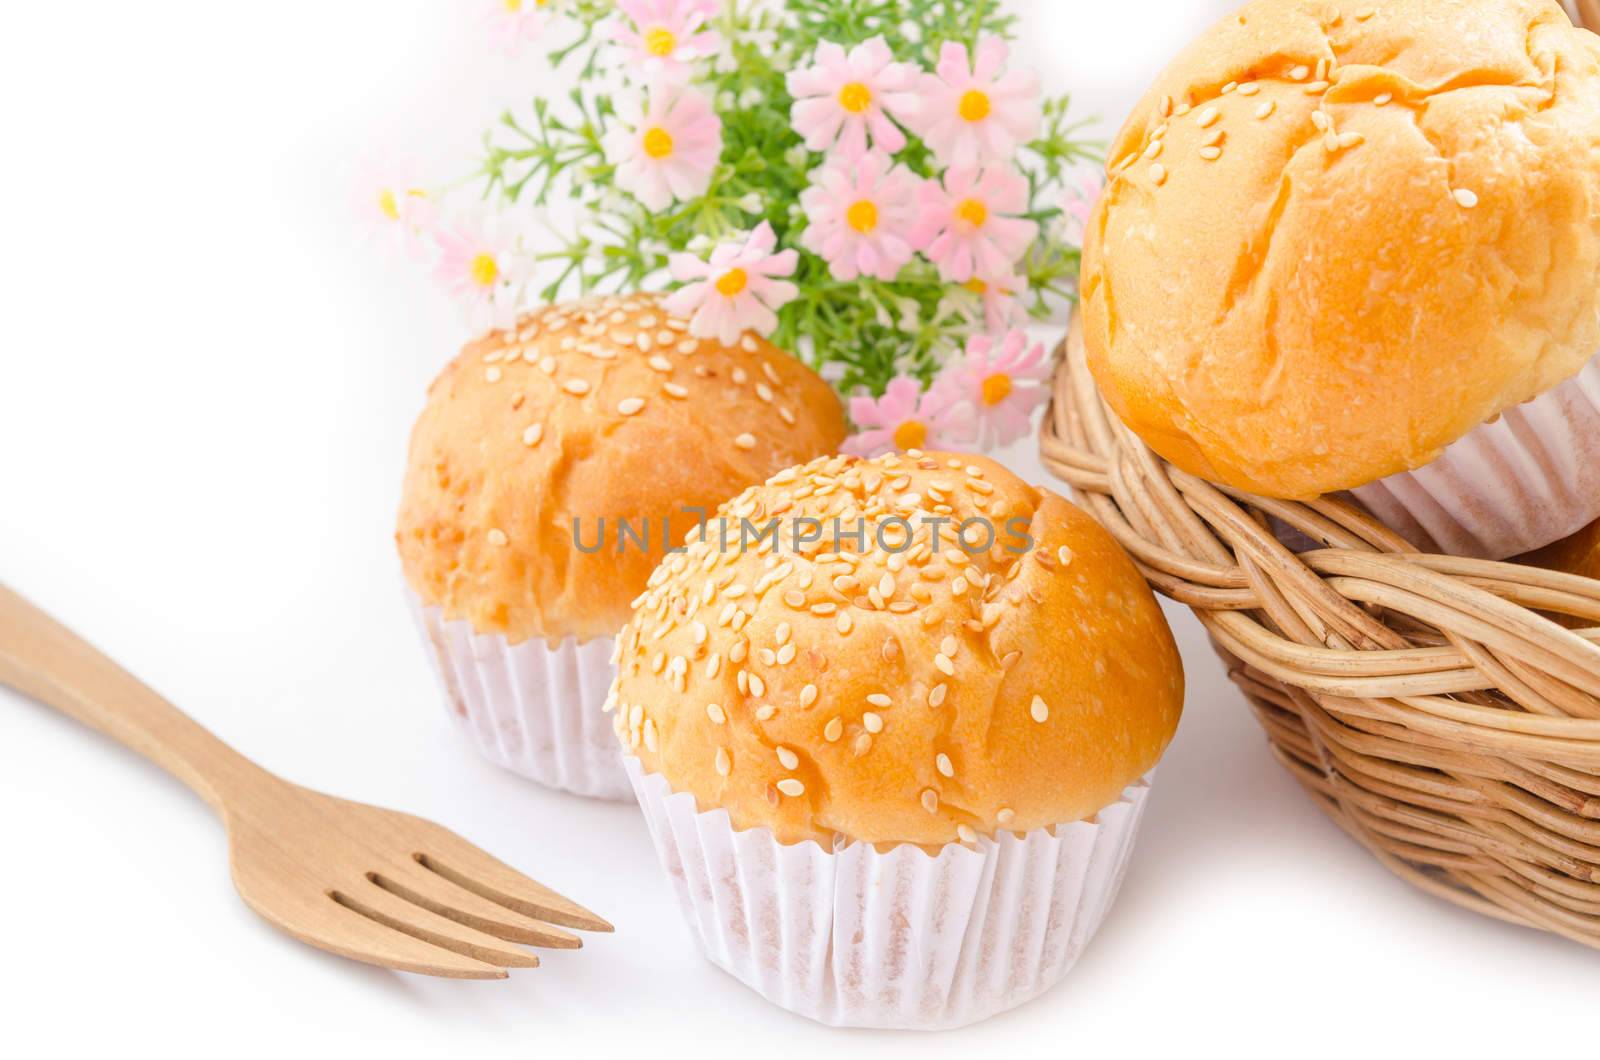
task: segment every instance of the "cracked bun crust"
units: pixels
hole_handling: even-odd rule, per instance
[[[1170,67],[1138,107],[1112,147],[1109,184],[1087,234],[1082,291],[1090,365],[1109,404],[1156,451],[1186,471],[1252,492],[1295,499],[1350,488],[1425,465],[1478,425],[1574,376],[1600,348],[1600,36],[1575,28],[1555,0],[1258,0],[1212,29]]]
[[[688,336],[685,323],[667,316],[654,295],[601,298],[548,307],[470,345],[435,381],[413,433],[396,538],[406,579],[426,604],[442,606],[448,619],[467,619],[477,632],[502,634],[510,640],[614,637],[667,546],[663,520],[670,519],[671,539],[678,542],[699,518],[684,509],[707,510],[782,468],[837,450],[845,435],[842,407],[830,387],[802,363],[751,334],[732,347]],[[626,518],[636,535],[622,538],[617,520]],[[574,519],[580,520],[582,549],[574,539]],[[636,538],[647,527],[648,548]]]
[[[1184,697],[1181,661],[1160,609],[1131,560],[1104,529],[1071,504],[981,457],[915,452],[868,461],[836,456],[783,472],[723,506],[731,540],[725,549],[717,519],[656,571],[618,642],[618,676],[609,707],[624,747],[705,809],[724,808],[737,828],[766,827],[782,842],[850,840],[939,846],[1005,830],[1020,832],[1084,819],[1110,804],[1155,765],[1174,734]],[[760,529],[777,516],[781,538],[740,549],[742,519]],[[806,517],[827,528],[811,541]],[[868,528],[864,542],[851,535],[861,519]]]

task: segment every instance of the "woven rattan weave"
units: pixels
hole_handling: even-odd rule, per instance
[[[1547,930],[1600,949],[1600,628],[1572,631],[1545,616],[1555,612],[1588,627],[1600,627],[1600,582],[1517,565],[1418,554],[1352,503],[1331,499],[1299,504],[1251,496],[1209,484],[1166,463],[1123,426],[1102,402],[1088,369],[1076,324],[1067,340],[1041,439],[1042,461],[1130,551],[1155,589],[1195,610],[1265,729],[1275,754],[1326,812],[1397,874],[1427,891],[1490,916]],[[1284,523],[1327,547],[1296,554],[1279,542]]]

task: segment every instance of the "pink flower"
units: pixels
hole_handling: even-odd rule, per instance
[[[965,360],[949,366],[934,385],[948,388],[947,395],[970,409],[979,433],[979,445],[985,449],[1011,444],[1031,433],[1033,413],[1049,400],[1047,385],[1053,370],[1042,343],[1028,345],[1028,336],[1021,330],[1011,330],[997,339],[986,335],[973,336],[967,344]]]
[[[514,55],[525,45],[538,39],[547,27],[551,17],[548,8],[552,6],[553,0],[482,0],[484,8],[484,22],[495,43],[508,55]]]
[[[795,284],[779,278],[793,275],[799,256],[793,249],[775,253],[777,238],[770,224],[764,221],[755,230],[734,241],[718,244],[707,262],[690,253],[675,253],[669,257],[669,268],[674,279],[685,285],[665,299],[662,309],[674,316],[689,319],[689,333],[699,338],[713,339],[730,346],[748,329],[767,336],[777,327],[776,311],[799,295]]]
[[[813,66],[791,71],[788,75],[788,89],[796,101],[790,114],[793,125],[811,151],[826,151],[836,143],[848,154],[857,155],[866,150],[869,132],[875,146],[893,155],[906,145],[905,135],[890,119],[908,120],[916,108],[917,71],[912,65],[894,62],[889,47],[880,35],[855,46],[848,54],[840,45],[826,41],[818,45]]]
[[[626,95],[618,103],[617,116],[622,124],[606,135],[606,156],[616,167],[616,184],[636,197],[648,210],[661,211],[675,201],[691,199],[706,192],[723,148],[722,124],[704,95],[692,88],[659,76],[644,96]]]
[[[631,50],[630,60],[638,63],[647,75],[674,68],[695,59],[715,55],[722,42],[720,35],[705,28],[717,15],[719,7],[717,0],[618,0],[617,6],[625,17],[612,25],[611,34],[613,40]]]
[[[361,164],[355,188],[355,207],[372,239],[400,247],[413,259],[423,259],[427,252],[426,237],[430,234],[437,217],[436,202],[412,164],[381,157],[368,158]]]
[[[1064,191],[1060,206],[1063,216],[1063,236],[1070,243],[1081,244],[1093,211],[1104,190],[1104,179],[1099,171],[1088,171],[1081,175],[1075,184],[1069,184]]]
[[[1028,287],[1027,280],[1019,274],[1010,273],[992,279],[976,276],[967,281],[962,287],[980,300],[984,315],[984,325],[987,330],[996,332],[1003,331],[1021,322],[1027,315],[1020,296]]]
[[[841,450],[850,455],[869,457],[893,450],[903,451],[926,448],[959,447],[970,443],[973,436],[973,424],[970,413],[961,402],[952,400],[942,387],[937,386],[925,392],[917,379],[899,376],[891,380],[881,398],[853,397],[849,403],[850,417],[860,432],[845,440]]]
[[[893,165],[887,154],[876,149],[854,159],[839,153],[812,175],[813,183],[801,194],[800,201],[808,222],[801,244],[827,261],[834,278],[848,282],[863,274],[888,281],[915,255],[907,235],[915,214],[916,178],[903,166]]]
[[[917,191],[919,217],[911,232],[912,245],[937,264],[943,276],[954,283],[967,283],[974,275],[1001,276],[1009,274],[1038,234],[1036,222],[1015,216],[1028,209],[1029,190],[1027,180],[1011,166],[996,166],[984,169],[952,168],[945,173],[942,184],[932,180],[924,182]]]
[[[438,228],[432,235],[440,253],[435,268],[435,279],[460,301],[471,325],[478,330],[510,327],[514,322],[529,274],[528,261],[519,249],[517,238],[503,217],[490,217],[478,212],[469,212]]]
[[[969,167],[988,162],[1010,162],[1019,147],[1036,136],[1042,116],[1038,75],[1032,70],[1001,74],[1009,52],[1004,39],[993,35],[978,41],[975,60],[970,66],[967,46],[952,42],[944,43],[935,73],[922,75],[919,87],[920,102],[913,126],[944,165]]]

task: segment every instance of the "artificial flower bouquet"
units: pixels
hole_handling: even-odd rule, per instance
[[[1030,315],[1045,319],[1075,295],[1081,231],[1098,188],[1094,152],[1063,98],[1042,98],[1037,75],[1010,62],[1015,19],[993,0],[492,0],[484,21],[513,56],[537,41],[574,87],[564,99],[535,99],[526,113],[507,112],[489,133],[471,189],[442,194],[395,173],[366,190],[376,221],[432,263],[439,281],[460,297],[478,328],[508,328],[527,305],[591,291],[662,289],[694,335],[731,341],[751,329],[808,361],[845,395],[856,432],[846,449],[861,455],[926,446],[991,447],[1026,435],[1052,369],[1044,348],[1017,329]]]

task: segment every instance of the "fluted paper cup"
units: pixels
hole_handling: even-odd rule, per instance
[[[1600,359],[1597,355],[1576,377],[1483,425],[1448,447],[1441,457],[1417,470],[1392,476],[1352,491],[1375,517],[1426,551],[1499,560],[1528,552],[1569,536],[1600,516]]]
[[[1128,863],[1149,785],[1142,780],[1089,821],[944,847],[936,856],[909,844],[882,851],[858,842],[827,851],[813,841],[785,846],[764,828],[735,831],[726,810],[699,811],[692,794],[673,792],[666,780],[627,755],[624,764],[688,923],[709,959],[772,1003],[831,1026],[932,1030],[966,1026],[1024,1003],[1059,983],[1083,951],[1113,902]]]
[[[614,676],[612,639],[602,638],[581,642],[572,637],[554,644],[533,640],[513,645],[502,635],[476,633],[468,622],[447,620],[441,608],[425,605],[408,587],[407,596],[450,714],[488,760],[544,785],[592,798],[628,800],[632,793],[609,716],[602,710]]]

